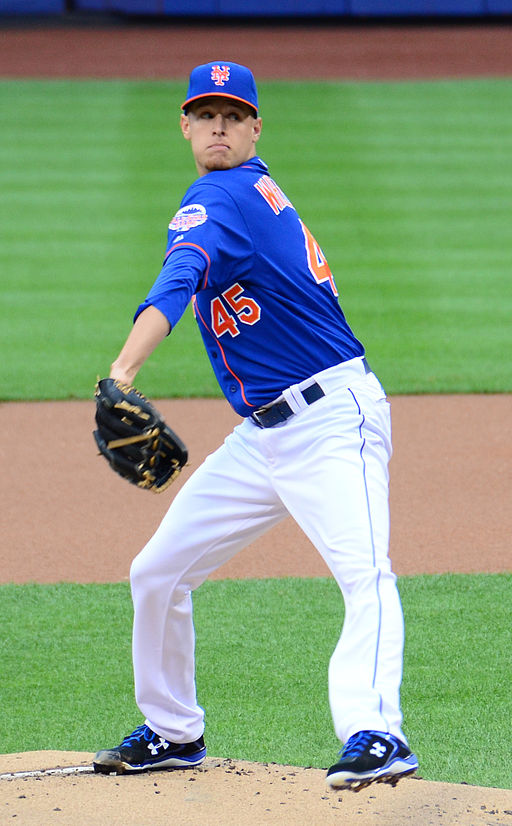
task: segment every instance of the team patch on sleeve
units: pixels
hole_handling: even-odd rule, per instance
[[[208,218],[205,207],[200,204],[190,204],[180,209],[173,218],[169,225],[170,230],[183,232],[203,224]]]

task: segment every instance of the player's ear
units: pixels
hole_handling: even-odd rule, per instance
[[[259,139],[261,135],[262,127],[262,121],[261,117],[254,118],[253,129],[253,142],[256,143]]]
[[[183,136],[186,140],[190,140],[190,128],[188,116],[182,113],[180,117],[180,125],[182,132]]]

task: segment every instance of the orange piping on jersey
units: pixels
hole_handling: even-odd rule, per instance
[[[224,363],[226,367],[229,372],[239,384],[241,389],[241,393],[245,404],[251,407],[255,407],[255,405],[250,403],[246,398],[245,394],[244,387],[242,380],[235,374],[228,364],[226,358],[224,351],[218,339],[215,338],[215,341],[220,350]],[[194,301],[194,313],[198,315],[206,329],[213,335],[210,329],[206,323],[197,306],[197,301]]]
[[[211,264],[211,260],[209,256],[205,250],[200,246],[196,244],[189,242],[181,242],[173,245],[166,254],[164,261],[164,265],[173,250],[179,247],[191,247],[199,250],[206,257],[207,261],[207,267],[202,288],[205,288],[207,285],[209,272]]]

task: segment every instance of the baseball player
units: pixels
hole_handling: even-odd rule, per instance
[[[388,554],[388,462],[391,452],[389,403],[341,309],[334,277],[320,246],[255,150],[262,130],[255,80],[249,69],[230,61],[215,61],[193,69],[181,118],[181,132],[190,145],[199,177],[189,188],[170,223],[164,265],[145,301],[137,309],[134,325],[109,375],[131,385],[140,367],[178,322],[190,300],[214,373],[230,405],[244,419],[179,490],[160,526],[130,567],[134,610],[133,655],[136,700],[145,721],[114,748],[97,752],[93,767],[100,773],[197,766],[205,759],[204,712],[197,700],[194,672],[194,634],[191,594],[213,571],[288,515],[295,519],[326,562],[340,588],[345,602],[345,624],[329,665],[329,698],[335,731],[344,748],[326,776],[330,787],[358,789],[374,781],[396,782],[419,766],[403,735],[399,693],[402,673],[403,623],[401,605]]]

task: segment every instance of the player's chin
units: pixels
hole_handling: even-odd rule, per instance
[[[209,172],[230,169],[237,165],[233,157],[232,153],[227,148],[220,150],[218,149],[205,154],[204,161],[204,167]]]
[[[235,165],[231,159],[225,158],[216,158],[207,161],[204,166],[208,172],[215,171],[220,171],[230,169],[234,167]]]

